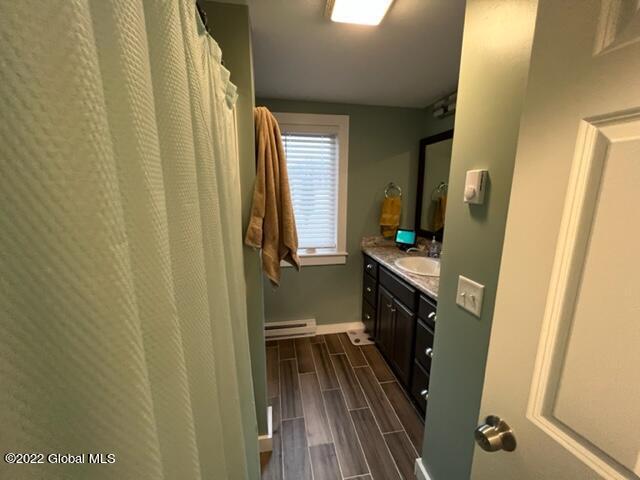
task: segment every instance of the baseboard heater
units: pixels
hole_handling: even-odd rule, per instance
[[[316,334],[317,327],[315,319],[306,319],[302,320],[296,320],[272,322],[265,324],[265,336],[266,340],[284,339],[306,337],[317,335]]]

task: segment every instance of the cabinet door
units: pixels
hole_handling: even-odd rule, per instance
[[[411,370],[415,328],[416,322],[416,314],[395,299],[394,301],[395,317],[393,339],[393,348],[392,359],[395,364],[399,377],[405,385],[409,384]]]
[[[376,340],[381,350],[391,359],[393,348],[394,312],[394,299],[388,291],[381,286],[378,291],[378,304],[377,331]]]

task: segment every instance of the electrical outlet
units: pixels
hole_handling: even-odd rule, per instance
[[[458,283],[456,303],[461,307],[476,316],[480,317],[483,302],[484,286],[465,277],[460,274]]]

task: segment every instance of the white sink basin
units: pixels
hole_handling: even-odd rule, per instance
[[[401,269],[413,274],[425,276],[429,276],[440,277],[440,264],[439,260],[427,257],[416,257],[406,257],[395,260],[395,265]]]

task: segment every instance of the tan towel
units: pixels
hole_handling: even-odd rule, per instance
[[[433,227],[434,231],[438,231],[444,227],[445,218],[446,210],[447,197],[443,195],[436,200],[435,201],[436,204],[434,209],[433,222]]]
[[[299,269],[300,263],[297,253],[298,245],[297,233],[287,174],[286,160],[279,127],[275,118],[266,107],[257,107],[254,111],[257,168],[251,215],[245,238],[245,244],[262,250],[262,270],[274,285],[279,285],[280,277],[280,261],[284,260]]]
[[[394,196],[392,197],[385,197],[384,201],[383,201],[380,219],[381,234],[387,238],[393,238],[400,224],[400,219],[402,204],[401,196]]]

